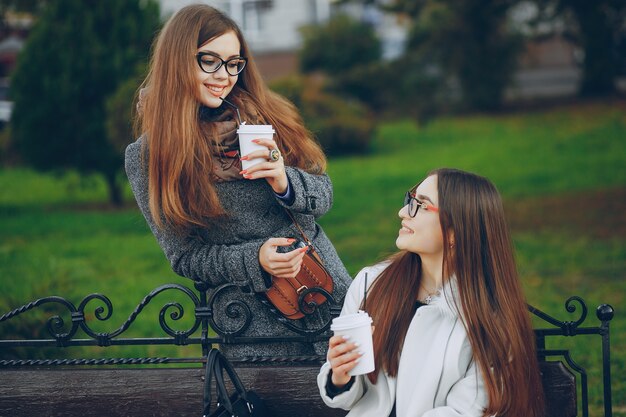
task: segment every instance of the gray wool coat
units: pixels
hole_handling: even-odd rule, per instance
[[[259,248],[270,237],[290,237],[302,239],[284,209],[285,203],[277,198],[266,180],[239,180],[216,183],[216,189],[222,204],[229,216],[204,228],[197,228],[186,235],[174,230],[157,228],[149,211],[147,154],[143,154],[143,137],[128,146],[125,153],[125,168],[133,192],[139,207],[175,273],[193,280],[205,281],[209,286],[209,296],[221,285],[227,283],[235,284],[216,294],[213,315],[216,324],[224,330],[233,331],[242,327],[242,319],[228,318],[226,308],[229,303],[242,301],[250,308],[252,321],[240,336],[272,336],[295,335],[283,325],[255,293],[263,293],[268,289],[269,277],[261,268],[258,258]],[[295,196],[293,204],[288,207],[317,250],[334,280],[334,296],[340,306],[351,282],[351,278],[330,241],[316,220],[331,208],[333,196],[331,180],[327,175],[314,175],[297,168],[286,167],[286,173]],[[224,344],[219,348],[230,357],[312,355],[325,355],[327,342],[309,344],[294,342],[278,342],[280,343]],[[298,321],[297,326],[317,329],[327,314],[327,303],[315,314]]]

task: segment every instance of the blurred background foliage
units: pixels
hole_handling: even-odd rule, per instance
[[[314,132],[319,142],[328,155],[333,156],[368,152],[375,125],[371,110],[363,103],[355,99],[348,99],[328,91],[324,86],[324,80],[318,77],[302,75],[295,75],[271,82],[271,88],[289,99],[299,108],[308,128]]]
[[[334,184],[334,207],[321,221],[351,274],[393,252],[402,194],[433,168],[450,165],[490,177],[502,193],[517,252],[518,263],[529,302],[562,320],[568,320],[562,304],[569,295],[582,294],[591,308],[606,301],[617,309],[612,325],[614,416],[626,416],[626,381],[618,377],[626,371],[626,315],[623,308],[626,290],[626,101],[617,81],[626,75],[626,3],[622,0],[342,0],[336,4],[368,3],[409,26],[406,48],[397,57],[384,58],[380,39],[370,24],[341,13],[320,25],[302,27],[297,73],[271,81],[270,87],[293,101],[329,156],[329,172]],[[144,295],[158,285],[170,282],[191,283],[173,273],[135,204],[122,169],[123,150],[133,139],[132,127],[137,89],[145,72],[151,43],[162,22],[156,0],[0,0],[1,33],[8,13],[27,13],[36,19],[11,77],[12,119],[0,132],[0,314],[40,297],[57,294],[77,302],[89,293],[101,292],[112,298],[116,311],[108,323],[99,323],[92,314],[87,320],[104,330],[123,322]],[[580,49],[581,80],[576,95],[566,100],[509,100],[506,96],[527,41],[547,24],[559,27]],[[589,369],[593,416],[600,408],[598,343],[572,343],[573,356]],[[46,334],[42,324],[51,312],[43,310],[25,315],[19,325],[0,323],[0,337],[33,337]],[[150,306],[130,331],[136,336],[160,336],[157,306]],[[190,347],[156,347],[148,352],[130,346],[124,356],[184,356]],[[526,28],[516,26],[509,16],[522,3],[533,3],[539,12]],[[19,357],[55,355],[52,350],[12,352]],[[71,355],[118,355],[81,349]]]
[[[303,40],[303,45],[299,55],[301,68],[304,73],[320,70],[333,75],[342,73],[351,69],[379,61],[382,57],[381,45],[371,25],[356,20],[345,14],[340,14],[333,17],[325,24],[317,26],[306,26],[301,29]]]
[[[424,123],[440,115],[482,111],[498,111],[505,108],[504,95],[511,82],[529,33],[511,22],[511,12],[521,4],[533,3],[538,11],[535,18],[525,25],[538,27],[548,22],[564,25],[567,36],[576,40],[583,50],[581,96],[611,96],[617,94],[616,79],[626,74],[626,2],[618,0],[479,0],[339,0],[337,4],[367,4],[406,22],[408,32],[404,52],[391,59],[383,59],[381,42],[371,24],[342,13],[335,14],[325,23],[301,28],[302,46],[298,55],[301,72],[272,82],[272,87],[288,96],[301,109],[306,122],[330,156],[369,152],[377,119],[410,117]],[[1,155],[6,163],[21,162],[42,170],[75,169],[83,173],[99,173],[106,179],[112,204],[122,205],[120,174],[123,148],[132,138],[129,128],[136,88],[144,74],[151,41],[160,25],[159,3],[155,0],[113,0],[106,2],[91,0],[0,0],[1,19],[10,12],[27,12],[35,17],[36,22],[11,77],[11,93],[15,104],[10,128],[1,136]]]
[[[119,174],[122,167],[123,147],[114,145],[119,136],[111,138],[107,131],[107,118],[116,118],[115,114],[107,113],[106,102],[125,81],[136,78],[138,65],[147,59],[152,37],[160,24],[158,4],[149,2],[117,0],[104,2],[93,0],[49,1],[33,29],[19,58],[12,79],[12,95],[15,103],[12,118],[12,137],[23,160],[38,169],[63,169],[74,168],[84,173],[99,172],[108,183],[111,203],[120,205],[122,201]],[[126,108],[131,100],[123,103]]]

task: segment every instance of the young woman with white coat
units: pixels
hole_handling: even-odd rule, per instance
[[[349,410],[348,417],[461,417],[503,416],[512,417],[538,417],[542,415],[543,397],[532,328],[516,270],[512,247],[499,194],[494,185],[485,178],[455,169],[438,169],[406,194],[403,208],[399,212],[401,226],[396,242],[399,252],[386,261],[363,269],[354,280],[344,301],[342,315],[364,310],[372,317],[375,370],[367,375],[349,376],[362,354],[357,345],[339,335],[330,338],[327,359],[318,376],[318,384],[323,401],[331,407]]]

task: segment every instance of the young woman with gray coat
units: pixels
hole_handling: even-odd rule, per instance
[[[251,323],[239,336],[277,337],[294,334],[285,327],[262,301],[262,295],[275,279],[292,279],[301,268],[304,250],[294,245],[302,238],[285,209],[289,209],[314,246],[334,280],[334,298],[342,300],[351,280],[332,244],[316,220],[331,208],[333,197],[331,180],[325,172],[326,160],[322,150],[305,128],[295,106],[265,87],[241,32],[235,23],[220,11],[205,5],[193,5],[182,8],[166,23],[155,44],[148,76],[144,81],[138,122],[141,138],[127,147],[125,167],[135,198],[150,228],[176,273],[193,280],[206,282],[212,294],[222,287],[213,306],[215,322],[228,333],[241,328],[241,320],[228,314],[229,309],[241,308],[240,300],[250,309]],[[220,349],[229,357],[311,355],[325,353],[326,344],[270,342],[257,344],[223,344]],[[273,138],[256,140],[265,149],[240,156],[237,133],[240,118],[248,124],[271,124],[276,132]],[[316,313],[301,319],[297,326],[316,329],[323,322],[327,307],[326,303]],[[262,162],[242,171],[241,160],[263,158]]]

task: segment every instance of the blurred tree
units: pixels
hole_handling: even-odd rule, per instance
[[[314,76],[293,77],[273,83],[272,87],[289,98],[300,110],[307,125],[314,133],[327,154],[334,155],[366,152],[373,135],[374,125],[370,111],[363,103],[371,105],[371,101],[359,102],[362,84],[360,79],[352,85],[348,93],[357,99],[346,98],[344,94],[333,94],[330,90],[337,92],[346,92],[343,87],[346,79],[353,71],[373,63],[381,62],[381,45],[372,26],[358,21],[344,14],[333,16],[325,25],[310,25],[302,28],[303,46],[300,52],[300,67],[304,73],[317,72]],[[319,77],[320,73],[328,77]]]
[[[301,31],[303,38],[303,46],[300,53],[300,61],[301,69],[305,72],[320,70],[331,75],[341,74],[353,68],[376,61],[381,59],[381,46],[380,42],[371,26],[353,19],[346,15],[341,14],[331,18],[324,26],[312,25],[303,27]]]
[[[410,17],[411,25],[405,56],[398,62],[398,66],[409,64],[422,64],[420,67],[411,66],[400,69],[405,72],[410,71],[416,87],[427,85],[430,91],[434,80],[451,80],[460,86],[460,97],[468,107],[479,109],[494,109],[501,103],[504,90],[510,81],[516,65],[516,58],[522,47],[521,37],[510,31],[507,21],[509,11],[520,0],[341,0],[345,2],[355,1],[368,4],[375,4],[383,10]],[[443,92],[436,95],[452,97],[448,92],[450,85],[440,85]],[[405,95],[413,92],[404,90]]]
[[[616,89],[615,80],[620,71],[620,66],[626,63],[625,58],[620,50],[626,42],[626,0],[535,0],[540,7],[542,12],[541,20],[553,21],[559,16],[565,21],[569,31],[580,45],[584,52],[583,65],[583,77],[580,89],[581,96],[600,96],[614,93]]]
[[[432,71],[432,65],[426,54],[420,57],[404,56],[388,61],[382,59],[382,44],[371,24],[358,21],[344,14],[338,14],[325,25],[307,26],[302,30],[304,41],[300,54],[301,66],[304,72],[319,71],[326,75],[322,88],[326,97],[332,95],[353,101],[355,99],[366,105],[377,114],[396,115],[400,114],[414,116],[423,121],[441,107],[438,100],[442,95],[438,93],[443,89],[444,82],[439,74]],[[373,0],[343,0],[343,2],[357,1],[372,4]],[[359,150],[360,145],[353,148]]]
[[[12,92],[15,104],[12,120],[13,138],[24,159],[40,170],[74,168],[82,172],[100,172],[105,178],[109,188],[110,201],[114,204],[122,204],[121,187],[117,180],[123,159],[120,149],[107,138],[105,102],[122,82],[136,76],[138,63],[146,60],[152,38],[160,23],[158,4],[153,0],[49,0],[19,56],[12,82]]]
[[[296,75],[273,81],[270,87],[274,90],[287,98],[298,107],[307,126],[313,133],[327,155],[347,155],[367,152],[374,134],[375,122],[369,109],[357,100],[352,100],[325,91],[325,79],[312,75]]]
[[[132,77],[120,84],[114,93],[107,98],[105,106],[106,108],[106,129],[109,142],[118,154],[123,154],[127,145],[133,140],[133,124],[136,98],[136,94],[144,76],[140,77]],[[138,67],[137,74],[143,74],[146,70],[145,64]]]
[[[395,5],[389,9],[410,14],[413,23],[409,35],[406,55],[413,55],[417,59],[427,56],[432,64],[436,65],[444,77],[458,81],[461,92],[462,101],[470,108],[491,110],[498,107],[501,103],[504,90],[511,80],[522,44],[521,37],[509,31],[507,23],[508,13],[519,0],[422,0],[418,1],[396,0]]]

